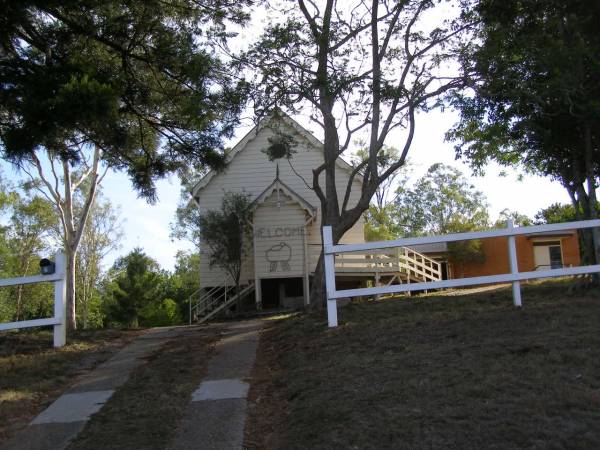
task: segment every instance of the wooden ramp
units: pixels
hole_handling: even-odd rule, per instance
[[[441,264],[433,259],[426,256],[408,247],[400,247],[391,249],[358,251],[335,255],[335,267],[336,275],[343,276],[373,276],[377,282],[386,280],[386,284],[437,281],[442,280]]]

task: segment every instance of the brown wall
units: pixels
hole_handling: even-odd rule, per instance
[[[481,263],[456,264],[450,258],[450,262],[452,273],[452,278],[474,277],[499,274],[510,273],[508,253],[508,238],[504,237],[482,239],[485,261]],[[516,242],[518,265],[519,272],[535,271],[533,245],[533,238],[526,236],[516,236]],[[563,263],[565,267],[580,265],[580,255],[577,234],[567,236],[555,237],[548,236],[547,240],[561,240],[563,259]]]

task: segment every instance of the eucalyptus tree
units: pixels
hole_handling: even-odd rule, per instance
[[[292,2],[283,2],[275,7],[281,14],[274,14],[258,42],[250,48],[244,58],[246,66],[254,71],[256,89],[253,93],[257,112],[261,115],[275,106],[283,107],[293,112],[310,110],[310,117],[323,131],[324,162],[314,169],[310,185],[320,201],[322,224],[332,226],[335,243],[350,229],[367,209],[379,186],[404,165],[414,137],[418,113],[439,105],[440,96],[463,86],[465,77],[449,66],[456,56],[471,24],[453,16],[449,3],[420,0],[324,1],[299,0]],[[354,167],[344,193],[338,195],[335,170],[336,160],[349,151],[352,142],[360,135],[366,143],[368,157]],[[377,160],[393,129],[403,129],[402,137],[393,144],[399,147],[398,159],[383,170]],[[316,298],[323,298],[323,259],[321,254],[317,267],[311,294],[313,298],[312,305],[323,306]],[[349,204],[350,191],[356,178],[363,182],[357,204]]]
[[[109,200],[97,195],[90,209],[86,225],[83,232],[78,252],[78,256],[75,267],[75,281],[78,294],[77,299],[78,319],[84,329],[93,326],[101,325],[100,298],[98,287],[103,270],[102,265],[104,259],[112,252],[120,248],[123,234],[120,217],[120,209],[114,207]],[[84,198],[79,198],[77,202],[80,208]]]
[[[489,220],[486,198],[482,192],[476,190],[473,186],[458,169],[440,163],[436,163],[429,167],[426,173],[416,181],[412,187],[402,186],[398,188],[397,195],[394,205],[394,217],[398,227],[404,236],[437,235],[487,228]]]
[[[0,15],[0,140],[3,156],[26,170],[53,204],[62,223],[68,261],[67,283],[69,328],[76,327],[74,270],[77,250],[96,191],[107,168],[125,171],[140,195],[153,202],[156,197],[154,181],[179,167],[205,165],[221,168],[224,160],[221,141],[233,132],[246,90],[245,83],[238,83],[213,51],[213,42],[223,42],[230,36],[226,26],[230,22],[241,24],[247,20],[250,0],[175,0],[123,1],[73,0],[67,2],[34,0],[26,2],[2,2]],[[76,217],[73,208],[73,193],[82,182],[90,186],[80,215]]]

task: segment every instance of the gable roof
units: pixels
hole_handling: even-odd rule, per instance
[[[231,150],[228,155],[228,164],[232,161],[238,153],[244,149],[250,140],[254,138],[259,131],[270,124],[272,120],[281,119],[285,123],[290,126],[309,142],[312,146],[320,151],[323,149],[323,143],[310,132],[282,110],[277,109],[277,112],[271,114],[263,119],[248,132]],[[191,191],[192,197],[196,197],[197,193],[210,183],[210,182],[219,172],[211,170],[202,177],[194,186]],[[353,170],[353,166],[340,157],[336,158],[336,165],[345,170]],[[360,173],[354,179],[361,179]]]
[[[274,191],[279,190],[283,191],[284,194],[296,201],[311,217],[315,217],[317,210],[316,208],[301,196],[279,179],[278,173],[273,182],[260,194],[252,201],[250,205],[252,209],[256,208],[259,204],[264,202]]]

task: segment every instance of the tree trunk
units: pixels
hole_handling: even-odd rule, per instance
[[[68,246],[64,246],[67,253],[66,282],[66,290],[67,312],[67,325],[69,330],[77,330],[76,315],[75,283],[75,272],[76,252]]]
[[[322,249],[319,257],[312,282],[310,286],[310,309],[317,310],[322,308],[326,301],[325,292],[324,263],[324,256]]]

